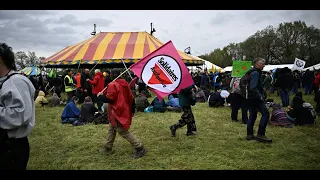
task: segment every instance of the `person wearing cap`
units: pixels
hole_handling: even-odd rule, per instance
[[[110,123],[108,131],[107,141],[105,145],[99,151],[104,154],[109,154],[113,153],[112,149],[115,138],[117,132],[133,146],[135,150],[135,152],[132,156],[134,159],[142,157],[146,154],[147,150],[143,145],[141,141],[135,137],[132,133],[128,132],[131,125],[133,114],[134,116],[136,106],[135,105],[135,100],[131,92],[130,86],[127,81],[120,77],[109,83],[107,87],[106,94],[102,92],[98,92],[98,98],[103,102],[108,104],[108,119]],[[120,76],[120,71],[114,71],[112,74],[116,77]]]

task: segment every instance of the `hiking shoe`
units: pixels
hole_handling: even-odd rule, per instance
[[[253,135],[247,135],[246,138],[246,140],[254,140],[255,138],[255,136]]]
[[[194,132],[187,132],[186,134],[187,136],[196,135]]]
[[[139,148],[137,148],[136,151],[132,156],[133,159],[141,158],[142,157],[147,153],[147,149],[143,147]]]
[[[101,154],[105,155],[109,155],[114,153],[115,152],[111,149],[113,148],[108,148],[104,145],[99,151]]]
[[[174,125],[173,125],[169,127],[171,131],[172,137],[175,137],[176,135],[176,129]]]
[[[263,136],[261,135],[257,135],[256,138],[257,141],[267,143],[271,143],[272,141],[272,139],[271,138],[267,138],[264,134]]]

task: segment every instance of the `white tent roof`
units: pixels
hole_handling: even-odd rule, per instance
[[[312,71],[315,69],[317,70],[320,69],[320,63],[315,65],[314,65],[307,68],[304,68],[303,71],[307,70],[308,68],[311,72]]]
[[[207,68],[208,70],[212,69],[212,64],[215,68],[216,69],[224,69],[208,61],[196,56],[192,56],[197,58],[198,58],[205,62],[205,64],[203,65],[199,65],[196,67],[200,67],[199,66],[203,68],[204,65],[204,68]],[[193,55],[189,55],[191,56]],[[191,67],[190,65],[189,67]]]
[[[287,68],[292,69],[294,65],[295,64],[283,64],[281,65],[265,65],[264,69],[262,70],[265,71],[270,71],[276,68],[280,68],[289,67]],[[227,72],[230,71],[232,71],[232,66],[228,66],[223,69],[223,70]],[[319,65],[319,70],[320,68],[320,63]]]
[[[287,68],[292,69],[294,65],[295,64],[283,64],[281,65],[265,65],[264,69],[262,70],[265,71],[270,71],[276,68],[280,68],[289,67]]]

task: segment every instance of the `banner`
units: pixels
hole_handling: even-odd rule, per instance
[[[147,86],[151,87],[156,94],[160,101],[166,96],[172,93],[179,93],[181,89],[186,88],[194,84],[193,80],[186,66],[178,53],[171,40],[165,44],[136,63],[130,66],[131,71],[133,71]]]
[[[232,77],[240,77],[240,78],[245,75],[246,72],[251,68],[252,62],[250,61],[233,61],[232,70]]]
[[[297,58],[295,58],[295,60],[294,64],[292,68],[292,70],[303,70],[306,63],[305,61]]]

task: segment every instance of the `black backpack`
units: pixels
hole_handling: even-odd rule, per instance
[[[5,129],[0,128],[0,145],[6,141],[8,139],[7,130]],[[1,85],[0,84],[0,89],[1,89],[5,81],[6,81],[12,76],[16,74],[20,74],[18,73],[13,73],[9,75],[8,75]]]
[[[250,87],[250,76],[251,72],[253,72],[252,70],[250,73],[246,73],[243,77],[241,77],[239,85],[240,89],[240,95],[246,99],[248,99]]]

